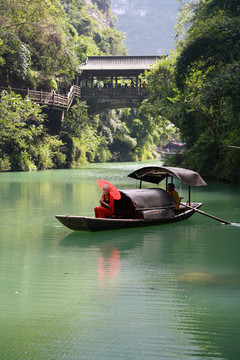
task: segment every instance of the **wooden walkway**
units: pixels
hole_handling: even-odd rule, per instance
[[[140,87],[113,87],[109,88],[81,87],[73,85],[67,95],[61,95],[54,92],[47,92],[27,89],[11,88],[6,88],[0,87],[0,95],[3,90],[10,92],[11,91],[24,97],[28,96],[29,99],[37,103],[51,107],[52,109],[61,110],[68,110],[70,107],[75,97],[83,101],[87,101],[93,99],[96,103],[108,103],[104,106],[108,107],[112,104],[112,108],[119,107],[129,107],[129,101],[131,101],[139,106],[142,100],[148,97],[146,88]]]
[[[54,92],[48,93],[50,92],[46,92],[40,91],[27,89],[7,88],[0,88],[0,93],[5,90],[9,92],[12,91],[24,97],[28,96],[29,99],[42,105],[45,105],[50,106],[55,109],[64,109],[68,110],[70,107],[74,99],[74,97],[80,98],[81,96],[81,90],[79,86],[73,85],[70,89],[69,93],[66,95],[61,95]]]

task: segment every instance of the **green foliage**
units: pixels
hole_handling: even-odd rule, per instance
[[[86,59],[86,55],[126,55],[126,50],[123,44],[124,36],[115,29],[113,23],[114,19],[110,10],[110,1],[106,0],[88,2],[77,0],[48,1],[24,0],[3,0],[0,5],[0,14],[2,25],[0,36],[0,75],[4,85],[40,87],[46,90],[66,88],[71,84],[76,72],[78,65]],[[165,118],[155,113],[147,114],[128,109],[109,112],[97,117],[88,115],[86,104],[77,102],[66,115],[60,136],[54,137],[47,135],[43,127],[44,121],[40,108],[30,102],[22,101],[16,95],[12,94],[10,99],[11,105],[6,114],[6,123],[2,120],[2,152],[1,169],[25,170],[44,169],[55,167],[76,166],[91,161],[126,160],[134,160],[152,158],[156,145],[163,136],[167,122]],[[1,100],[6,103],[8,101],[6,93]],[[10,127],[10,131],[4,133],[4,127]],[[142,107],[147,108],[150,104],[146,104]],[[27,113],[31,108],[34,113]],[[14,109],[10,108],[15,101]]]
[[[30,65],[31,59],[30,52],[27,46],[21,41],[17,35],[12,32],[8,30],[1,30],[0,33],[2,44],[4,44],[2,54],[2,66],[4,69],[3,75],[7,80],[15,78],[20,80],[25,81],[27,76]]]
[[[117,110],[112,110],[101,114],[98,129],[101,138],[106,140],[106,146],[110,151],[112,155],[112,160],[117,161],[134,161],[150,159],[159,155],[155,152],[156,146],[160,141],[163,130],[159,125],[159,122],[154,122],[152,118],[147,116],[135,109],[119,109]]]
[[[107,162],[111,159],[114,159],[114,157],[111,153],[109,149],[108,150],[107,146],[101,143],[99,146],[97,155],[96,156],[96,161],[101,162]]]
[[[4,45],[4,51],[2,56],[5,61],[5,65],[3,68],[2,77],[5,85],[14,85],[16,88],[16,75],[18,80],[17,85],[26,80],[27,73],[31,70],[37,70],[39,74],[39,80],[53,76],[64,63],[66,55],[65,47],[66,37],[62,29],[65,23],[64,14],[57,1],[47,1],[43,0],[37,1],[23,0],[19,1],[13,0],[2,0],[0,7],[0,14],[2,25],[2,30],[0,36]],[[28,85],[39,85],[39,82]]]
[[[121,54],[122,55],[127,55],[126,51],[123,47],[122,43],[124,39],[124,35],[118,32],[116,29],[112,28],[106,28],[95,33],[93,38],[98,47],[100,52],[99,55],[107,55],[105,54],[117,55]]]
[[[67,147],[67,151],[70,150],[70,154],[68,156],[68,161],[70,166],[73,167],[84,164],[88,161],[93,161],[98,154],[98,149],[102,141],[99,136],[97,131],[98,123],[98,118],[96,117],[89,118],[86,104],[80,101],[78,101],[74,104],[66,115],[62,128],[62,136],[69,139],[69,144]]]
[[[40,87],[47,91],[64,89],[73,83],[79,64],[85,61],[87,55],[114,54],[127,54],[123,42],[123,36],[113,26],[113,17],[110,10],[110,5],[108,1],[94,1],[87,6],[82,0],[40,0],[1,0],[0,5],[0,20],[1,24],[0,37],[0,76],[1,84],[5,86],[19,87],[23,85],[30,87]]]
[[[173,55],[166,58],[163,58],[155,68],[146,73],[147,81],[147,86],[149,95],[149,99],[143,102],[140,108],[139,113],[143,115],[147,126],[147,132],[144,126],[142,134],[143,140],[146,138],[152,139],[152,143],[162,145],[164,141],[171,138],[171,140],[179,139],[178,130],[179,123],[183,112],[182,102],[174,100],[179,94],[175,86],[174,73],[174,68],[176,60]]]
[[[1,158],[0,156],[0,172],[4,172],[12,170],[11,169],[11,165],[10,158],[4,154]]]
[[[212,19],[206,24],[205,22],[201,22],[196,29],[194,29],[186,44],[183,48],[178,59],[176,67],[176,81],[179,88],[183,87],[187,78],[193,70],[207,71],[212,66],[216,72],[224,64],[231,63],[239,60],[240,54],[240,19],[238,18],[230,19],[222,15],[219,15]]]
[[[38,169],[45,170],[45,169],[56,168],[60,168],[65,166],[65,162],[66,158],[65,154],[62,153],[62,149],[63,143],[56,137],[58,136],[45,136],[37,151],[38,159]]]
[[[187,149],[184,155],[174,157],[178,166],[181,160],[181,165],[200,171],[203,175],[225,180],[236,181],[240,179],[239,160],[239,153],[228,148],[228,144],[239,137],[240,126],[239,109],[240,103],[239,99],[240,63],[240,24],[239,9],[235,0],[224,2],[220,0],[207,0],[199,2],[194,2],[184,5],[177,30],[176,41],[176,51],[167,59],[162,60],[156,68],[147,75],[148,79],[150,95],[150,101],[145,104],[145,110],[152,115],[159,116],[164,116],[180,129],[182,140],[187,144]]]
[[[114,19],[110,9],[110,0],[95,0],[87,2],[80,0],[19,0],[1,0],[0,5],[0,80],[2,86],[40,88],[46,91],[56,90],[57,91],[66,90],[72,83],[78,70],[79,64],[85,61],[87,55],[126,55],[126,50],[123,44],[124,35],[115,30],[113,23]],[[88,115],[86,105],[78,102],[72,108],[65,118],[60,136],[53,137],[48,135],[44,126],[44,119],[39,106],[33,104],[28,99],[23,100],[12,92],[11,96],[3,92],[1,100],[0,129],[0,145],[1,149],[0,166],[1,171],[16,170],[26,170],[45,169],[54,167],[75,166],[90,161],[108,161],[111,157],[111,153],[107,145],[107,137],[99,135],[99,118]],[[131,139],[124,135],[126,142],[130,143]]]
[[[22,99],[20,96],[13,93],[9,94],[4,91],[1,96],[0,107],[0,171],[6,171],[10,170],[19,171],[29,171],[39,169],[48,169],[56,166],[60,167],[65,161],[65,157],[61,152],[61,148],[63,144],[60,140],[55,137],[49,135],[43,130],[44,118],[41,112],[40,106],[31,102],[28,98]]]

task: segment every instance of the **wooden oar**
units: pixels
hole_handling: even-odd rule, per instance
[[[183,206],[193,210],[196,212],[200,213],[201,214],[209,217],[213,219],[221,222],[222,223],[227,224],[231,224],[231,223],[227,221],[214,216],[203,211],[193,207],[192,206],[181,203],[179,203]]]

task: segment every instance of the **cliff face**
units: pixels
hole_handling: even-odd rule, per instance
[[[112,8],[113,12],[117,15],[120,15],[131,14],[135,16],[146,16],[149,11],[150,13],[151,5],[150,3],[149,5],[149,1],[139,0],[112,0]]]
[[[143,55],[168,54],[173,47],[173,41],[172,36],[174,33],[174,26],[176,25],[179,2],[178,0],[112,0],[112,12],[117,15],[118,19],[117,29],[126,34],[126,45],[130,55]]]
[[[101,11],[105,11],[105,12],[109,11],[109,10],[111,6],[111,0],[83,0],[86,5],[93,4],[91,5],[96,5],[99,10]]]
[[[109,11],[111,4],[111,0],[92,0],[93,3],[95,3],[100,11],[105,11],[105,12]]]
[[[83,1],[89,8],[89,12],[92,18],[94,19],[94,18],[98,20],[100,24],[101,22],[104,28],[105,27],[114,27],[111,9],[111,0],[83,0]]]

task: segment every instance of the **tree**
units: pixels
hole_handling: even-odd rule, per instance
[[[53,77],[54,73],[58,71],[60,66],[62,67],[64,63],[64,59],[67,55],[65,48],[66,37],[64,33],[65,19],[63,10],[57,1],[49,1],[41,0],[37,2],[34,0],[23,0],[19,1],[13,0],[2,0],[0,7],[0,15],[2,26],[0,36],[5,46],[5,50],[2,56],[5,60],[5,64],[2,77],[5,81],[5,85],[10,85],[15,86],[23,82],[27,83],[26,75],[33,70],[38,71],[38,76],[35,76],[35,85],[38,85],[37,79],[43,80],[43,73],[45,79]],[[31,75],[28,80],[34,79]],[[16,79],[21,80],[16,83]]]
[[[236,139],[239,135],[239,107],[240,103],[238,95],[239,91],[240,41],[240,18],[239,6],[236,1],[231,0],[227,3],[220,0],[212,0],[195,4],[192,21],[176,62],[176,84],[181,94],[180,98],[185,108],[187,115],[183,120],[181,129],[186,128],[190,115],[195,124],[190,135],[192,141],[188,143],[189,150],[187,156],[196,159],[188,162],[204,174],[224,179],[238,178],[239,172],[235,162],[227,162],[228,154],[230,150],[226,147],[227,139],[233,136],[229,134],[235,133]],[[225,167],[230,167],[231,171],[225,172]],[[201,153],[206,153],[204,162]]]
[[[87,4],[81,0],[36,0],[0,0],[0,20],[1,24],[0,37],[0,73],[1,85],[15,87],[37,87],[47,91],[53,89],[63,91],[70,87],[76,74],[79,64],[85,61],[87,55],[114,54],[127,54],[123,42],[124,36],[113,27],[114,18],[110,10],[110,3],[106,1]]]
[[[99,146],[100,146],[103,139],[101,139],[97,131],[98,123],[97,117],[92,117],[90,122],[86,104],[78,100],[71,108],[69,112],[67,113],[62,127],[62,131],[60,135],[61,139],[66,143],[66,149],[65,149],[67,157],[68,165],[72,167],[84,164],[88,161],[93,161],[98,155]]]
[[[179,20],[176,36],[176,51],[166,60],[162,60],[157,68],[149,74],[149,84],[152,104],[148,106],[152,113],[163,114],[180,129],[182,140],[187,144],[187,150],[183,158],[182,166],[191,167],[200,172],[205,176],[213,176],[220,179],[233,180],[240,179],[238,154],[233,154],[226,144],[234,137],[238,138],[240,134],[239,110],[240,102],[238,95],[239,91],[240,71],[240,20],[239,6],[235,0],[227,2],[219,0],[207,0],[183,5],[182,16]],[[230,161],[230,152],[233,157],[235,161]]]
[[[22,99],[21,96],[14,93],[9,94],[4,91],[1,96],[0,107],[0,171],[6,171],[10,170],[17,171],[25,171],[50,168],[63,165],[66,157],[60,152],[63,144],[57,137],[49,136],[44,130],[44,118],[41,112],[40,106],[31,102],[28,98]]]

